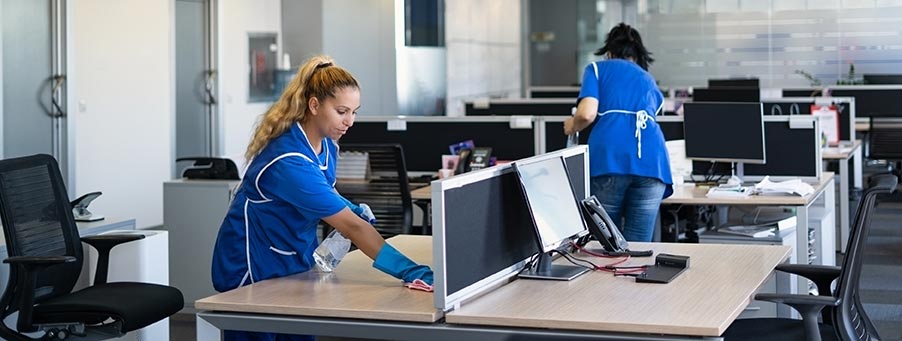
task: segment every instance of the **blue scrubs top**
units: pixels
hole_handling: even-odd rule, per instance
[[[597,99],[599,103],[599,113],[589,137],[590,169],[591,176],[612,175],[631,175],[655,178],[668,185],[664,195],[665,199],[673,193],[669,159],[662,131],[654,119],[655,115],[662,111],[663,97],[651,75],[636,64],[619,58],[591,63],[585,69],[579,99],[590,97]]]
[[[293,124],[289,130],[271,141],[250,163],[231,203],[216,240],[212,263],[212,277],[214,288],[221,292],[266,279],[285,276],[307,271],[315,264],[312,254],[318,245],[316,234],[318,222],[323,218],[336,214],[351,204],[334,190],[336,165],[338,147],[332,139],[324,138],[322,152],[317,156],[299,124]]]

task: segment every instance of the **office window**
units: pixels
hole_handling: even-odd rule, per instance
[[[444,46],[444,0],[405,0],[405,46]]]

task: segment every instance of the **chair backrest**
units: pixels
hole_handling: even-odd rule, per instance
[[[340,193],[353,202],[369,204],[377,220],[375,227],[384,237],[410,233],[412,229],[412,201],[403,148],[400,144],[343,144],[339,147],[344,151],[367,152],[368,156],[370,169],[370,178],[365,186],[359,187],[363,190]]]
[[[868,157],[872,159],[881,160],[902,160],[902,122],[894,121],[883,118],[870,117],[870,129],[868,133]]]
[[[83,252],[66,189],[56,160],[49,155],[41,154],[32,156],[0,160],[0,212],[8,256],[71,256],[78,259],[74,262],[51,266],[38,274],[35,283],[35,303],[39,303],[47,299],[70,293],[81,273]],[[23,277],[17,266],[10,266],[10,274],[6,289],[0,301],[3,305],[3,317],[7,316],[18,309],[20,296],[17,289]]]
[[[899,179],[893,174],[880,174],[872,177],[870,183],[861,200],[852,228],[851,233],[836,290],[836,294],[840,301],[840,306],[832,310],[832,318],[834,327],[842,340],[879,340],[877,332],[864,310],[859,295],[859,284],[862,267],[863,249],[868,236],[871,220],[878,195],[895,191]]]

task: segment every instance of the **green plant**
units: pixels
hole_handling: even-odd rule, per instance
[[[798,69],[793,72],[796,74],[798,74],[802,76],[807,80],[808,80],[811,86],[819,86],[821,85],[821,81],[809,73],[803,70]]]
[[[836,85],[859,85],[863,84],[863,79],[856,79],[854,63],[849,62],[849,70],[845,78],[837,79]]]

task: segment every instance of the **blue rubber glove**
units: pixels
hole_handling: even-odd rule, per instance
[[[432,270],[426,265],[419,265],[414,262],[402,254],[386,242],[379,252],[373,264],[373,267],[403,281],[403,282],[408,283],[412,282],[418,278],[431,285],[434,283],[434,275]]]
[[[372,225],[376,225],[376,219],[371,209],[368,205],[364,204],[356,205],[342,196],[339,196],[349,209],[364,220],[368,222]]]

